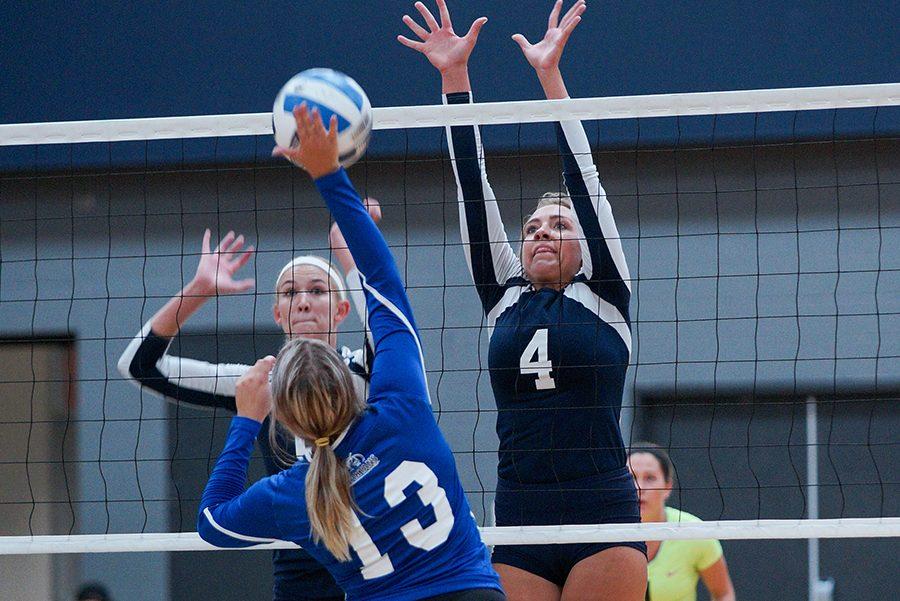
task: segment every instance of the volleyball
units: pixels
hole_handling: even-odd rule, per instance
[[[273,108],[273,129],[276,142],[281,147],[297,146],[296,125],[292,112],[295,107],[305,102],[310,109],[318,108],[326,128],[332,115],[337,115],[339,163],[346,169],[360,159],[365,151],[370,137],[372,122],[370,102],[362,88],[350,77],[340,72],[325,68],[316,68],[303,71],[294,76],[282,87],[275,100]]]

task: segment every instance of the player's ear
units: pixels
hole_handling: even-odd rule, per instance
[[[283,317],[280,308],[277,301],[273,305],[273,318],[276,324],[280,326],[282,325]]]
[[[333,319],[334,319],[334,326],[338,325],[346,319],[350,312],[351,306],[349,301],[345,300],[339,300],[336,306]]]

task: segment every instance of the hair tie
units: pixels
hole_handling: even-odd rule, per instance
[[[315,445],[318,447],[325,447],[329,445],[330,443],[330,438],[328,437],[320,437],[315,440]]]

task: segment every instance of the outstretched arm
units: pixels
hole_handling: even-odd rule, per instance
[[[228,294],[250,290],[254,284],[252,279],[236,280],[234,275],[253,255],[253,247],[243,250],[244,238],[230,231],[214,250],[210,249],[210,232],[207,228],[203,239],[201,256],[195,276],[181,291],[167,302],[141,330],[126,348],[118,363],[120,374],[140,387],[169,399],[197,406],[224,408],[234,412],[234,388],[237,378],[245,372],[248,366],[237,364],[215,364],[172,356],[167,353],[171,340],[180,330],[183,324],[210,298],[219,294]]]
[[[511,278],[521,275],[521,265],[508,241],[497,203],[486,174],[483,149],[479,129],[473,126],[447,127],[447,137],[458,191],[461,234],[468,265],[481,300],[484,312],[489,313],[502,297],[505,283]],[[467,64],[480,32],[487,19],[482,17],[474,21],[465,37],[456,36],[445,0],[437,0],[441,24],[420,1],[415,5],[425,21],[425,28],[406,14],[402,20],[421,41],[414,41],[402,36],[397,37],[401,43],[423,54],[441,74],[444,101],[448,104],[471,103],[472,99]]]
[[[213,545],[221,547],[245,547],[277,541],[281,535],[272,505],[273,481],[271,477],[259,481],[245,491],[248,464],[254,441],[265,418],[271,410],[271,397],[268,378],[275,361],[274,357],[269,356],[258,361],[238,382],[236,394],[238,415],[233,418],[226,442],[206,485],[200,503],[197,522],[197,528],[201,538]]]
[[[329,243],[333,256],[338,260],[344,273],[348,292],[353,306],[357,313],[359,319],[365,329],[365,366],[367,370],[371,370],[372,346],[371,333],[366,327],[367,322],[366,311],[366,300],[360,282],[358,269],[341,230],[337,223],[333,223],[329,233]],[[382,217],[382,212],[379,200],[367,196],[364,201],[367,211],[374,222],[379,223]]]
[[[575,215],[584,234],[582,242],[583,271],[591,287],[601,300],[615,306],[626,325],[629,321],[630,277],[612,211],[592,158],[590,146],[581,122],[576,119],[557,124],[557,139],[564,166],[563,178],[574,208]],[[559,66],[564,47],[586,9],[585,0],[579,0],[560,18],[563,4],[562,0],[557,0],[550,14],[547,31],[540,42],[532,44],[520,33],[512,37],[519,45],[526,59],[534,69],[548,99],[567,99],[568,94]],[[630,347],[629,337],[623,332]]]
[[[412,310],[392,255],[384,239],[337,160],[337,119],[333,117],[326,132],[317,109],[310,112],[303,103],[294,110],[300,144],[298,148],[276,148],[275,154],[283,156],[304,168],[311,176],[345,237],[360,274],[360,279],[367,298],[368,326],[372,334],[375,356],[370,382],[370,399],[375,399],[388,392],[407,398],[428,399],[423,356]]]

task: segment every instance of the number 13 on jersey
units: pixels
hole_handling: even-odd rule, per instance
[[[523,375],[534,374],[538,376],[535,382],[536,389],[541,390],[556,389],[555,382],[551,375],[552,367],[548,351],[548,328],[537,329],[531,340],[525,348],[520,358],[520,373]]]

